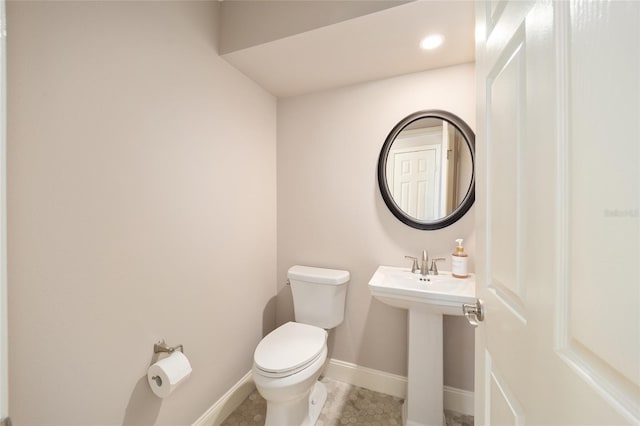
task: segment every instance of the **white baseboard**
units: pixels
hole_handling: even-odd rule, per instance
[[[323,374],[325,376],[336,380],[367,389],[401,398],[406,398],[407,382],[406,377],[364,367],[354,364],[330,358]]]
[[[221,423],[252,393],[255,388],[251,371],[250,371],[238,381],[238,382],[207,410],[204,414],[193,423],[192,426],[217,426]]]
[[[450,410],[467,415],[474,415],[474,392],[448,386],[444,386],[444,409]]]
[[[334,359],[330,359],[325,369],[324,376],[353,385],[401,398],[406,398],[407,384],[407,378],[403,376],[388,373],[381,371],[359,366],[354,364]],[[450,410],[458,412],[462,414],[470,415],[474,415],[474,394],[473,392],[448,386],[444,386],[444,408]]]
[[[401,398],[406,398],[407,382],[406,377],[364,367],[354,364],[334,359],[330,359],[327,363],[323,375],[329,378],[367,389]],[[237,408],[256,388],[250,371],[206,411],[192,426],[217,426]],[[473,392],[447,386],[444,386],[444,408],[464,414],[473,415],[474,409],[474,396]]]

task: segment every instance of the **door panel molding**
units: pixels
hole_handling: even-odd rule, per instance
[[[486,18],[487,38],[490,37],[497,22],[499,21],[502,14],[507,5],[507,1],[503,0],[497,1],[487,1],[485,4],[486,10],[485,14]]]
[[[526,103],[526,37],[524,20],[510,38],[489,72],[486,84],[486,114],[487,192],[488,202],[487,223],[487,245],[488,287],[493,290],[497,297],[524,325],[527,321],[526,304],[526,288],[521,275],[523,251],[522,224],[522,156],[523,131]],[[513,88],[515,95],[516,108],[513,117],[507,117],[504,110],[497,113],[493,110],[494,105],[495,91],[499,91],[504,83],[506,92]],[[511,196],[515,215],[512,224],[508,217],[494,217],[494,212],[491,208],[495,203],[497,192],[503,197]],[[500,122],[508,121],[513,126],[505,129],[512,134],[502,134],[501,138],[496,136],[498,126],[494,125],[494,113]],[[511,232],[506,232],[501,241],[494,241],[496,232],[493,227],[494,222],[499,223],[501,229],[512,227]],[[494,259],[500,259],[500,264],[513,264],[512,270],[496,271]],[[496,255],[494,245],[498,245],[503,252]],[[512,262],[505,262],[506,256],[513,256]],[[515,176],[515,182],[510,181],[510,176]],[[503,208],[497,211],[509,212]],[[500,142],[501,146],[496,146],[496,142]]]
[[[555,312],[555,350],[559,357],[580,377],[613,407],[632,423],[640,423],[640,386],[627,378],[611,364],[580,342],[572,332],[571,324],[572,306],[572,287],[571,267],[572,263],[571,250],[571,204],[572,200],[571,181],[571,147],[572,143],[571,126],[571,43],[571,15],[569,2],[554,2],[555,64],[557,102],[556,110],[557,122],[556,133],[557,137],[556,168],[557,190],[555,198],[557,231],[556,248],[556,294],[557,302]],[[596,311],[598,307],[590,307]]]
[[[499,372],[496,370],[489,352],[485,350],[485,366],[484,370],[485,374],[485,418],[483,424],[487,425],[498,424],[511,424],[517,426],[525,426],[525,418],[524,411],[521,404]]]

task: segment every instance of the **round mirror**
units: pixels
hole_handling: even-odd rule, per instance
[[[387,206],[396,217],[406,224],[417,229],[432,230],[448,226],[460,219],[469,209],[475,200],[474,157],[475,135],[468,125],[454,114],[439,110],[428,110],[414,113],[400,121],[392,130],[387,137],[381,151],[378,163],[378,181],[382,196]]]

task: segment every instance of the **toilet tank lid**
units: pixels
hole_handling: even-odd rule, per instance
[[[337,285],[345,283],[350,280],[350,275],[349,271],[311,267],[307,266],[295,265],[288,270],[288,278],[297,280],[322,284],[330,284]]]

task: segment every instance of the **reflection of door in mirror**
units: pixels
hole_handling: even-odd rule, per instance
[[[408,214],[420,220],[433,220],[443,216],[443,212],[446,207],[444,198],[446,194],[441,189],[441,182],[447,175],[443,168],[446,151],[443,147],[443,126],[427,127],[402,131],[395,140],[387,161],[387,176],[390,180],[389,185],[394,199],[400,208]]]
[[[446,169],[443,188],[446,188],[446,191],[444,203],[446,207],[445,215],[455,210],[466,193],[467,188],[463,186],[467,184],[469,178],[460,177],[462,163],[461,157],[465,155],[466,147],[462,145],[466,143],[463,139],[461,134],[451,124],[444,122],[444,130],[443,143],[446,144],[446,156],[445,165]]]

